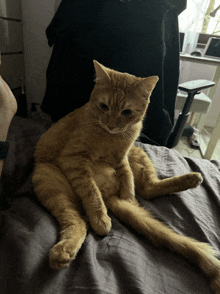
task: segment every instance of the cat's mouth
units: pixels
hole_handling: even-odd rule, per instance
[[[100,126],[111,134],[118,134],[123,132],[123,130],[116,127],[117,128],[111,128],[104,124],[100,121],[99,122]]]

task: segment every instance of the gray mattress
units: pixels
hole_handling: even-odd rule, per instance
[[[31,180],[31,174],[33,170],[33,155],[34,147],[39,137],[46,129],[43,123],[37,123],[27,119],[15,117],[12,123],[8,139],[10,143],[9,156],[5,161],[1,184],[1,202],[3,207],[6,200],[11,203],[9,207],[1,211],[0,268],[0,293],[7,294],[19,293],[38,294],[76,294],[80,293],[99,294],[196,294],[212,294],[208,281],[201,271],[181,256],[171,252],[165,248],[155,248],[148,239],[143,237],[128,227],[110,213],[112,220],[112,229],[107,237],[97,236],[90,228],[86,240],[76,258],[69,267],[58,271],[50,269],[48,262],[48,253],[59,237],[59,228],[58,224],[48,211],[41,206],[35,197]],[[164,178],[182,174],[192,171],[200,172],[204,179],[202,185],[193,190],[162,196],[151,201],[147,201],[137,197],[141,204],[152,212],[159,219],[169,225],[180,234],[189,236],[203,242],[208,242],[220,252],[220,161],[212,161],[189,158],[183,158],[177,151],[168,149],[164,147],[158,147],[137,143],[149,154],[157,169],[160,178]]]

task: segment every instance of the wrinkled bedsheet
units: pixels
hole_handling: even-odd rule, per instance
[[[0,293],[7,294],[19,293],[26,294],[82,294],[117,294],[211,294],[212,292],[208,281],[201,271],[181,256],[171,252],[165,248],[155,248],[148,239],[143,237],[109,213],[112,218],[112,229],[108,235],[104,237],[97,236],[90,227],[86,240],[76,258],[69,267],[58,271],[50,268],[48,255],[49,251],[59,238],[59,225],[46,209],[41,206],[34,195],[31,179],[33,168],[33,154],[35,145],[40,135],[47,129],[43,124],[26,119],[15,117],[10,128],[8,139],[10,143],[9,155],[4,164],[0,194],[1,202],[5,209],[1,211],[0,268]],[[175,150],[136,143],[144,148],[156,166],[158,174],[161,179],[194,171],[201,173],[204,179],[202,184],[195,189],[159,197],[151,201],[147,201],[137,196],[140,203],[154,214],[156,218],[171,226],[174,230],[180,234],[189,236],[203,242],[208,242],[220,252],[220,161],[212,161],[195,159],[188,157],[184,158]],[[11,205],[6,205],[6,199]]]

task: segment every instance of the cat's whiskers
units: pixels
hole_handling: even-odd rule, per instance
[[[122,135],[125,140],[126,142],[127,140],[127,138],[124,132],[122,132]]]
[[[133,136],[129,131],[126,131],[127,137],[131,140],[133,140],[134,137]]]
[[[128,134],[127,131],[125,131],[122,133],[124,137],[127,142],[130,142],[131,139]]]
[[[126,138],[128,142],[136,140],[135,139],[135,131],[132,127],[132,125],[130,129],[131,130],[127,130],[123,132],[124,139],[125,138]]]

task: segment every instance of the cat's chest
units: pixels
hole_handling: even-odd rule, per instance
[[[97,159],[96,162],[106,163],[111,166],[111,167],[116,168],[121,165],[122,162],[124,157],[123,154],[120,153],[120,154],[116,152],[110,152],[106,151],[104,155],[100,154]]]
[[[100,162],[109,164],[111,167],[116,168],[121,165],[122,162],[127,153],[127,149],[118,142],[118,144],[116,144],[112,142],[99,142],[101,143],[95,145],[93,149],[91,149],[92,156],[94,160],[94,162]]]
[[[71,144],[71,149],[74,155],[78,155],[77,154],[82,156],[84,155],[88,157],[92,162],[92,164],[101,163],[105,163],[115,169],[120,166],[124,159],[127,154],[131,144],[125,144],[127,143],[123,138],[121,139],[119,135],[117,136],[109,136],[104,133],[100,134],[88,133],[84,137],[75,136],[68,145],[69,147]],[[70,155],[72,154],[70,151]]]

